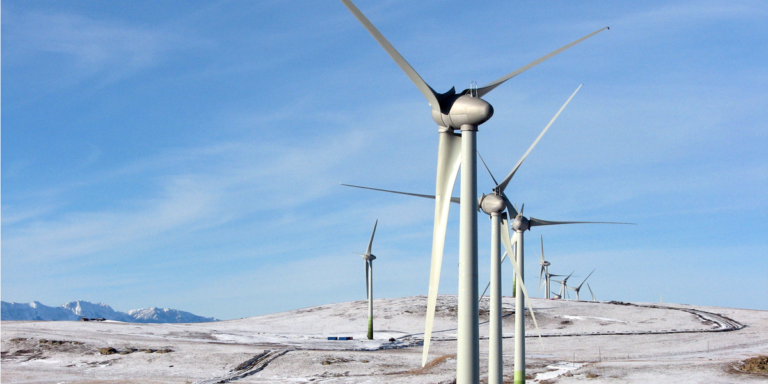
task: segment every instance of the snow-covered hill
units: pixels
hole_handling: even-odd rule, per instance
[[[1,324],[2,383],[61,382],[132,382],[159,383],[216,383],[239,377],[238,383],[324,383],[343,384],[364,383],[421,384],[453,382],[456,376],[457,296],[439,295],[427,367],[421,367],[426,296],[374,299],[374,340],[367,340],[368,310],[366,301],[327,304],[261,316],[210,323],[180,324],[130,324],[114,322],[60,321],[56,322],[16,321]],[[526,373],[533,378],[527,382],[567,384],[704,383],[753,384],[766,381],[763,374],[743,373],[734,368],[747,358],[768,354],[768,312],[662,303],[591,302],[532,298],[532,304],[542,336],[539,340],[530,313],[526,310]],[[514,297],[502,298],[504,382],[512,382],[514,375]],[[488,333],[488,299],[480,301],[480,326],[481,380],[487,381]],[[350,340],[328,340],[334,336],[354,337]],[[157,310],[144,311],[150,318]],[[107,347],[118,351],[110,354]]]
[[[7,321],[16,320],[77,321],[82,317],[91,318],[102,318],[116,321],[142,323],[191,323],[219,321],[213,318],[198,316],[191,313],[173,309],[147,308],[131,310],[126,313],[115,310],[105,303],[94,304],[86,301],[78,300],[64,304],[59,307],[50,307],[36,301],[29,303],[1,302],[2,309],[0,319]]]

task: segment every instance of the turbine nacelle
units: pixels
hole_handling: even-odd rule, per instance
[[[486,214],[490,215],[495,214],[499,214],[505,210],[505,203],[502,197],[497,194],[493,194],[489,195],[483,195],[479,200],[479,206]]]
[[[372,261],[376,259],[376,256],[372,255],[373,254],[369,254],[367,255],[361,255],[362,258],[367,261]]]
[[[440,126],[456,130],[460,129],[465,125],[470,125],[476,127],[487,121],[492,117],[494,112],[493,108],[490,104],[479,97],[473,96],[470,94],[464,94],[459,96],[450,96],[440,101],[440,110],[433,108],[432,113],[433,120]]]
[[[549,263],[551,262],[546,261],[542,261],[541,263],[540,261],[540,265],[543,267],[547,267],[552,264]]]
[[[512,226],[513,230],[516,232],[523,232],[527,230],[530,230],[530,223],[529,219],[525,217],[521,214],[518,214],[513,221]]]

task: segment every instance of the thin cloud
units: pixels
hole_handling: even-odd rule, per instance
[[[143,69],[153,66],[162,61],[170,51],[189,47],[189,37],[183,38],[176,33],[160,28],[151,28],[129,25],[121,21],[91,18],[81,15],[62,13],[25,12],[20,14],[4,15],[3,19],[4,39],[4,60],[6,65],[21,66],[32,60],[48,60],[65,69],[65,76],[56,81],[60,84],[73,85],[96,76],[101,76],[103,82],[112,82]]]
[[[336,177],[328,175],[333,166],[364,144],[354,135],[348,135],[345,139],[319,145],[287,148],[255,143],[224,145],[189,149],[182,157],[188,159],[180,165],[155,176],[138,174],[151,177],[158,185],[159,192],[148,196],[133,196],[130,201],[116,201],[113,206],[121,207],[95,211],[76,211],[50,217],[41,217],[45,212],[30,211],[18,214],[9,221],[4,220],[3,254],[5,260],[19,258],[35,262],[82,257],[99,252],[116,249],[177,231],[193,231],[220,225],[232,220],[261,211],[297,207],[328,193]],[[205,171],[189,172],[188,169],[204,163],[214,163],[206,165]],[[179,161],[179,154],[166,156],[166,164]],[[300,188],[295,184],[300,180],[314,180]],[[155,159],[151,163],[162,169],[165,164]],[[140,170],[150,171],[149,167],[139,166]],[[229,149],[224,153],[220,152],[221,147]],[[125,170],[120,169],[116,172],[123,175]],[[73,189],[66,193],[78,193]]]

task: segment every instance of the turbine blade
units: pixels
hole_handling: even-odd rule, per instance
[[[514,206],[509,200],[506,195],[502,191],[501,196],[506,206],[507,211],[508,211],[510,216],[517,216],[518,212]]]
[[[478,150],[477,152],[478,156],[489,174],[492,179],[494,183],[498,185],[498,183],[491,172],[484,160],[480,154]]]
[[[340,185],[345,186],[363,189],[399,194],[418,197],[431,199],[435,200],[435,196],[433,195],[420,194],[396,191],[392,190],[388,190],[375,188],[340,183]],[[451,197],[450,202],[460,204],[460,198],[456,197]]]
[[[507,228],[506,232],[501,231],[501,240],[504,245],[505,252],[502,258],[502,262],[509,254],[509,259],[514,269],[515,267],[515,260],[514,253],[516,245],[516,233],[510,238],[503,235],[508,232],[509,225],[508,220],[506,213],[502,213],[502,217],[501,220],[502,224],[502,228]],[[509,243],[509,247],[505,244]]]
[[[596,269],[596,267],[582,282],[578,287],[579,291],[582,286]]]
[[[539,226],[553,225],[570,224],[611,224],[634,225],[638,225],[635,223],[613,222],[602,222],[580,221],[549,221],[535,218],[529,217],[530,227]]]
[[[592,291],[590,286],[589,285],[588,283],[587,285],[589,290],[592,297],[593,301],[597,301]]]
[[[538,289],[538,293],[540,293],[542,285],[542,279],[544,271],[544,266],[541,266],[540,269],[540,273]]]
[[[372,249],[372,242],[373,242],[377,226],[378,220],[376,220],[374,228],[368,245],[367,250],[367,254],[370,255],[371,255]]]
[[[543,343],[541,340],[541,333],[536,320],[529,295],[528,294],[523,279],[518,271],[517,266],[513,264],[514,275],[523,292],[525,300],[528,304],[531,315],[539,337],[541,343],[543,348]],[[505,249],[509,254],[513,254],[512,243],[509,238],[508,225],[503,227],[507,229],[505,231],[501,231],[500,236]],[[517,245],[518,235],[516,232],[513,236],[516,245]]]
[[[477,89],[478,96],[482,97],[489,92],[508,80],[556,55],[604,30],[609,29],[609,27],[605,27],[599,30],[581,38],[554,51],[522,67],[488,84]]]
[[[489,288],[490,286],[490,282],[489,282],[485,289],[478,300],[478,302],[480,302]]]
[[[370,299],[369,292],[370,292],[369,283],[369,261],[367,260],[365,260],[365,264],[366,282],[366,295],[367,299]]]
[[[579,85],[579,86],[574,92],[561,107],[532,144],[525,153],[512,170],[502,182],[495,187],[500,191],[504,191],[510,181],[516,172],[524,161],[528,155],[540,140],[554,122],[559,116],[564,109],[583,85]]]
[[[461,136],[450,134],[440,134],[436,182],[435,213],[430,273],[422,359],[422,367],[426,365],[433,326],[440,278],[450,204],[454,200],[449,198],[454,187],[461,161]]]
[[[350,0],[341,0],[342,2],[382,47],[416,86],[423,95],[425,96],[433,110],[440,111],[440,104],[436,93],[420,76],[400,54],[386,39],[378,30]]]
[[[544,262],[545,262],[544,252],[543,243],[543,235],[539,235],[541,236],[541,261]]]

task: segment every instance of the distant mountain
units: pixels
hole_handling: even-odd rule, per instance
[[[52,307],[46,306],[36,301],[30,303],[0,302],[1,306],[0,320],[35,320],[58,321],[78,321],[81,317],[96,318],[126,322],[143,323],[189,323],[219,321],[213,318],[198,316],[191,313],[173,309],[147,308],[131,310],[126,313],[113,310],[110,306],[104,303],[95,304],[85,301],[78,300],[67,303],[59,307]]]
[[[61,307],[49,307],[44,305],[39,302],[35,301],[28,303],[10,303],[2,301],[0,304],[0,319],[5,320],[37,320],[70,321],[79,320],[80,317],[67,308]]]
[[[147,308],[130,310],[125,313],[133,318],[135,322],[154,323],[188,323],[205,322],[218,321],[214,318],[209,318],[195,315],[191,313],[174,309],[162,309],[154,307],[152,308]]]
[[[62,307],[70,311],[78,317],[78,321],[80,317],[93,318],[101,318],[118,321],[129,322],[135,322],[135,319],[125,313],[113,310],[110,306],[104,303],[99,303],[95,304],[85,301],[77,300],[62,305]]]

